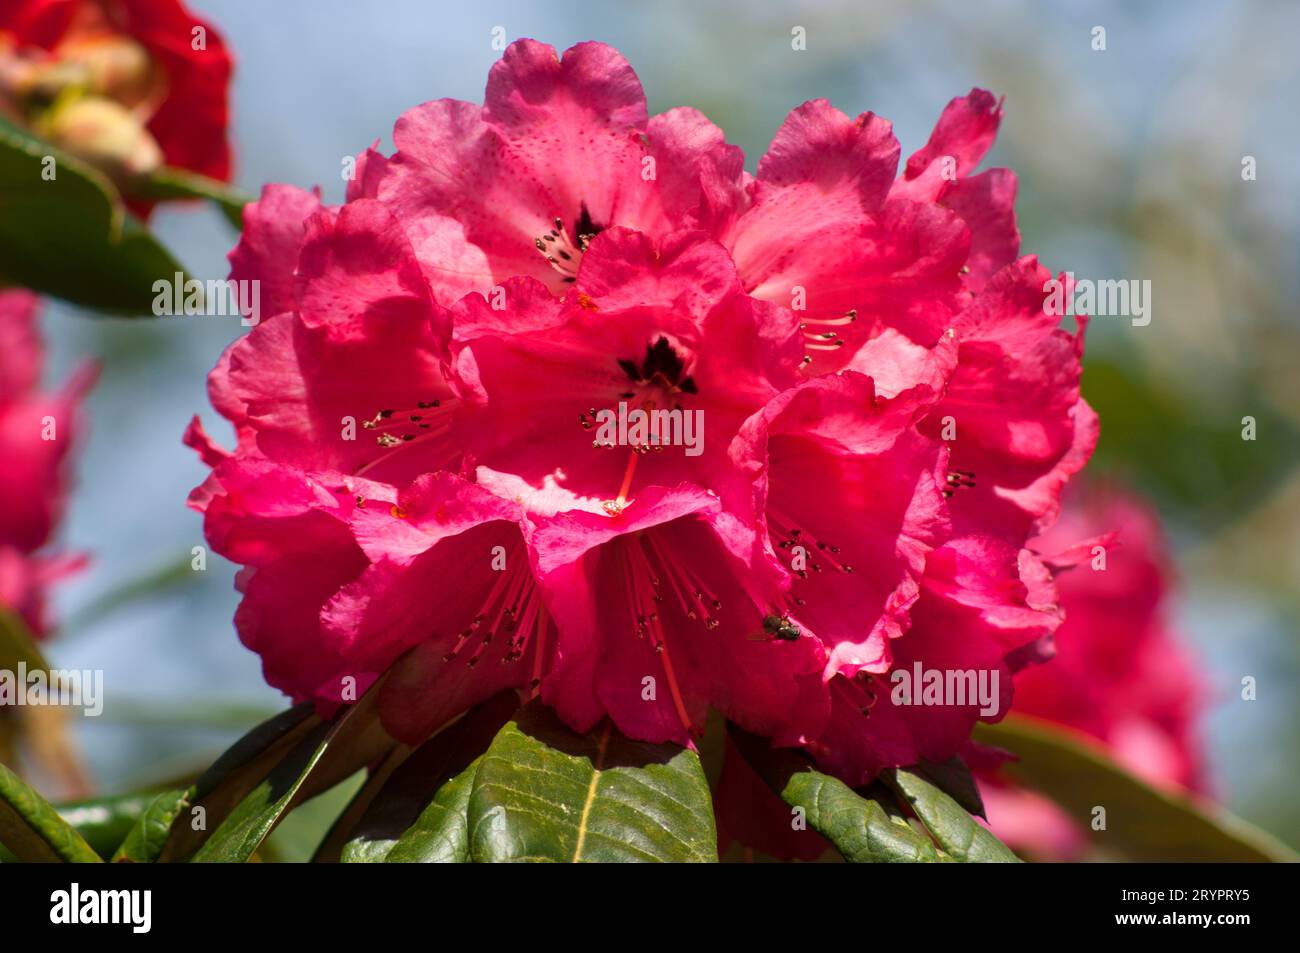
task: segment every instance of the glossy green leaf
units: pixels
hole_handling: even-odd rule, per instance
[[[662,861],[667,862],[717,862],[716,833],[708,784],[696,753],[672,744],[649,744],[624,738],[607,721],[584,735],[573,734],[549,709],[533,702],[502,728],[483,757],[474,778],[468,806],[470,854],[475,862],[521,861],[568,862]]]
[[[104,174],[0,118],[0,283],[20,285],[94,309],[133,315],[151,315],[155,280],[172,281],[182,267],[141,224],[126,212],[117,190]],[[48,167],[55,171],[52,181],[42,176]]]
[[[365,770],[358,770],[351,776],[294,806],[291,811],[286,812],[279,823],[258,848],[254,859],[261,862],[280,863],[304,863],[315,862],[322,840],[364,787],[369,773]],[[391,751],[384,762],[395,756]]]
[[[179,789],[162,792],[152,797],[126,834],[111,859],[115,862],[138,863],[148,863],[156,861],[161,854],[171,827],[186,805],[187,790]]]
[[[158,860],[177,861],[189,858],[208,835],[299,741],[320,724],[308,702],[280,713],[250,730],[216,760],[186,792]]]
[[[475,708],[425,742],[388,775],[357,818],[342,817],[338,826],[348,832],[340,851],[345,862],[432,862],[465,861],[467,852],[465,808],[474,772],[469,768],[487,748],[501,728],[520,706],[515,691],[504,692]],[[324,845],[318,856],[327,860],[334,858],[334,852]]]
[[[86,863],[100,862],[101,858],[79,833],[59,815],[58,811],[8,768],[0,763],[0,843],[20,861]]]
[[[379,763],[366,771],[360,785],[334,820],[325,836],[316,847],[310,858],[313,863],[356,862],[372,862],[382,860],[382,855],[390,849],[401,830],[394,832],[387,838],[380,836],[373,840],[365,833],[360,832],[360,827],[368,816],[376,811],[376,801],[392,779],[394,773],[412,756],[412,749],[404,745],[398,745]]]
[[[439,788],[433,799],[424,809],[411,827],[404,833],[382,859],[389,863],[466,863],[470,858],[468,809],[475,779],[482,758],[473,761]]]
[[[780,795],[789,805],[803,807],[807,812],[809,826],[830,841],[849,863],[900,863],[935,862],[941,859],[931,843],[900,819],[891,815],[877,800],[861,796],[836,778],[811,770],[793,773]]]
[[[1000,769],[1006,776],[1049,797],[1075,819],[1094,847],[1136,860],[1203,862],[1298,861],[1296,854],[1271,836],[1210,803],[1194,800],[1191,796],[1154,788],[1115,763],[1101,747],[1082,734],[1025,716],[1010,715],[997,724],[978,725],[975,736],[978,741],[1006,749],[1020,758]],[[1093,830],[1092,823],[1095,807],[1105,808],[1105,830]]]
[[[768,786],[790,806],[803,810],[808,827],[825,837],[849,863],[886,863],[936,862],[942,859],[930,840],[910,827],[901,817],[894,816],[877,799],[862,796],[838,779],[817,771],[802,753],[788,749],[772,749],[766,740],[729,726],[737,748]]]
[[[1020,859],[987,829],[978,823],[964,807],[933,783],[920,775],[903,769],[885,771],[881,779],[902,797],[944,852],[956,861],[978,863],[1017,863]]]
[[[954,756],[943,763],[924,760],[911,768],[912,772],[922,775],[951,797],[969,813],[981,817],[985,817],[985,810],[977,782],[969,769],[959,756]]]
[[[390,751],[394,744],[384,733],[375,714],[376,683],[359,701],[346,709],[331,722],[318,725],[291,749],[227,816],[190,859],[196,862],[247,862],[285,814],[304,801],[350,776],[359,768]]]

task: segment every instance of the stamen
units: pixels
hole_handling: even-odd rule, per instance
[[[976,488],[974,472],[953,469],[949,471],[946,477],[946,487],[943,492],[944,498],[951,498],[958,488]]]
[[[857,313],[856,309],[850,309],[841,316],[832,318],[820,317],[808,317],[804,319],[801,328],[807,325],[819,325],[827,327],[839,327],[848,325],[854,323],[857,318]]]
[[[635,472],[638,460],[641,454],[635,449],[629,455],[628,463],[625,468],[623,479],[616,498],[621,505],[625,505],[627,498]]]
[[[553,230],[534,240],[535,247],[557,273],[561,274],[563,282],[570,283],[575,281],[581,257],[593,235],[577,235],[578,245],[573,244],[561,218],[555,217]]]
[[[821,562],[812,561],[813,554],[829,565],[831,569],[847,574],[853,574],[854,567],[835,558],[842,552],[838,546],[824,539],[819,539],[795,521],[770,506],[767,515],[770,536],[777,549],[789,550],[798,543],[808,550],[809,560],[808,567],[819,574],[822,570]],[[802,578],[807,578],[807,570],[795,570],[795,574]],[[800,600],[797,604],[804,604]]]
[[[541,674],[545,661],[545,655],[547,647],[546,638],[548,627],[548,616],[542,607],[540,598],[537,602],[538,608],[536,615],[536,637],[537,641],[534,653],[534,660],[532,676],[527,687],[530,699],[539,692],[541,681]],[[523,636],[523,642],[527,642],[527,637]],[[521,650],[516,658],[522,655]]]
[[[869,718],[877,700],[877,694],[868,688],[864,687],[864,683],[871,683],[875,678],[874,674],[859,671],[854,678],[835,678],[831,680],[832,691],[837,692],[852,707],[859,711],[864,717]]]
[[[500,572],[469,625],[460,632],[454,644],[443,656],[444,663],[452,664],[471,642],[476,642],[473,651],[465,661],[467,668],[476,667],[491,645],[499,644],[499,636],[507,636],[500,662],[507,664],[519,661],[526,654],[530,640],[535,633],[539,638],[538,651],[543,650],[548,616],[521,544],[517,542],[507,554],[507,569]],[[529,690],[533,690],[540,682],[542,661],[539,655],[534,661]]]
[[[436,399],[418,402],[414,408],[402,409],[381,409],[370,419],[362,421],[362,428],[376,432],[376,443],[389,452],[370,461],[357,470],[355,475],[362,475],[391,458],[394,454],[417,444],[427,443],[446,436],[450,429],[450,417],[457,400],[444,401]]]
[[[843,346],[845,342],[835,331],[824,330],[825,328],[846,326],[855,322],[857,317],[856,309],[851,309],[837,317],[805,317],[800,324],[800,328],[805,338],[808,350],[832,350]],[[812,359],[806,356],[804,363],[809,363]]]
[[[702,730],[695,727],[688,714],[673,665],[658,607],[663,602],[662,589],[663,579],[667,579],[688,618],[698,619],[708,589],[684,564],[670,558],[654,537],[642,532],[625,539],[621,547],[625,588],[635,622],[634,635],[641,640],[649,636],[651,646],[662,662],[675,712],[689,735],[698,736]],[[705,617],[706,630],[717,628],[717,620]],[[695,597],[693,605],[686,597],[686,592],[693,592]],[[721,609],[721,602],[709,596],[715,608]],[[657,570],[652,561],[658,564]]]

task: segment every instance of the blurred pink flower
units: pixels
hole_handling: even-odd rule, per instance
[[[45,356],[37,323],[39,300],[34,294],[20,290],[0,290],[0,461],[0,602],[19,613],[38,636],[50,627],[44,610],[47,585],[80,566],[80,560],[37,552],[47,545],[62,514],[69,488],[68,456],[78,437],[80,426],[78,405],[94,381],[95,369],[88,364],[78,369],[57,394],[38,389]]]
[[[1072,495],[1058,524],[1030,544],[1058,567],[1057,586],[1065,619],[1055,636],[1055,658],[1017,674],[1015,711],[1074,730],[1103,745],[1118,763],[1158,787],[1205,792],[1207,778],[1196,725],[1206,704],[1206,685],[1185,646],[1167,622],[1171,568],[1157,515],[1137,497],[1109,486],[1097,485]],[[1086,845],[1086,831],[1036,794],[1009,785],[990,772],[982,786],[991,826],[1003,838],[1045,857],[1075,857]]]

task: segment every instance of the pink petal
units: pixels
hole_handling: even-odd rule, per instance
[[[408,242],[389,211],[376,200],[361,199],[343,206],[336,216],[320,212],[308,220],[295,281],[297,309],[306,328],[323,328],[333,341],[358,341],[371,334],[410,333],[412,328],[438,327],[439,310],[431,303],[428,287]],[[444,325],[441,336],[444,341],[450,330]]]
[[[0,403],[15,399],[35,388],[39,382],[44,353],[37,323],[39,300],[37,296],[24,290],[2,290],[0,294]]]
[[[688,742],[700,729],[709,703],[743,726],[768,736],[799,732],[791,723],[794,715],[807,709],[801,702],[805,677],[820,671],[825,659],[814,639],[779,641],[764,634],[762,596],[746,588],[753,582],[743,563],[722,546],[707,520],[717,500],[700,489],[683,486],[671,491],[648,491],[615,519],[584,513],[561,515],[540,522],[533,538],[539,570],[560,634],[551,674],[543,682],[543,699],[576,728],[588,727],[606,712],[624,734],[648,740]],[[664,599],[653,599],[656,578]],[[675,554],[692,554],[689,562]]]
[[[244,227],[238,243],[228,256],[231,281],[256,280],[260,282],[259,301],[263,318],[294,309],[294,275],[305,234],[306,220],[323,209],[318,191],[308,192],[289,185],[271,184],[264,186],[260,199],[246,206],[243,211]]]
[[[980,174],[964,178],[954,183],[944,196],[943,205],[958,214],[971,232],[971,249],[966,263],[969,270],[963,282],[968,289],[978,292],[992,275],[1013,262],[1019,254],[1020,238],[1014,207],[1017,187],[1016,175],[1008,169],[992,169]]]
[[[215,467],[230,456],[230,452],[225,450],[213,440],[205,431],[198,415],[194,415],[182,438],[182,442],[196,451],[204,463],[211,467]]]
[[[395,507],[357,509],[352,528],[373,563],[352,583],[338,590],[321,612],[326,646],[358,671],[384,672],[408,649],[414,653],[398,665],[381,691],[381,716],[390,733],[407,743],[417,743],[448,719],[507,687],[522,687],[539,676],[550,620],[536,587],[514,508],[478,487],[443,473],[420,478],[400,494]],[[446,590],[445,580],[455,577],[456,585]],[[443,591],[438,599],[427,598],[433,591]]]
[[[876,398],[870,379],[849,373],[814,380],[782,394],[746,424],[730,450],[734,461],[752,480],[752,502],[723,493],[735,511],[758,508],[768,535],[767,550],[795,575],[788,598],[789,614],[825,643],[830,657],[828,672],[885,671],[890,665],[890,641],[905,633],[927,553],[948,530],[941,488],[946,456],[940,443],[921,436],[912,423],[934,397],[925,389],[888,401]]]
[[[617,51],[598,43],[581,43],[558,58],[553,48],[529,39],[513,43],[490,73],[484,108],[447,100],[419,106],[402,117],[393,133],[398,152],[387,164],[376,193],[403,222],[439,301],[447,305],[471,291],[487,292],[510,276],[528,275],[562,291],[566,271],[552,267],[538,243],[556,229],[573,258],[580,256],[581,234],[615,225],[662,230],[665,220],[654,177],[642,175],[649,152],[643,136],[646,120],[644,95],[635,74]]]
[[[945,399],[921,427],[925,432],[941,437],[946,421],[955,427],[950,466],[963,480],[953,491],[952,507],[956,526],[963,531],[999,533],[1010,539],[1024,537],[1032,523],[1051,511],[1062,484],[1085,462],[1093,442],[1090,411],[1078,412],[1081,340],[1058,328],[1060,318],[1048,313],[1046,283],[1051,275],[1030,255],[996,275],[958,320],[958,366],[950,378]]]
[[[884,202],[897,165],[898,146],[888,123],[867,112],[854,121],[821,100],[804,104],[790,114],[759,164],[751,206],[736,222],[727,240],[746,288],[756,295],[788,305],[797,285],[811,295],[822,295],[826,301],[810,301],[808,307],[815,314],[848,307],[831,291],[823,291],[823,284],[842,274],[847,282],[846,261],[863,261],[863,255],[854,251],[859,242],[872,243],[873,219]]]
[[[616,312],[634,309],[657,309],[681,312],[697,320],[701,319],[723,298],[740,290],[734,264],[724,248],[698,232],[679,232],[656,242],[650,236],[623,228],[610,228],[598,235],[584,255],[575,288],[603,312]]]
[[[244,597],[234,619],[242,642],[261,656],[267,682],[298,699],[317,697],[339,701],[343,675],[352,673],[338,655],[325,650],[318,620],[322,606],[342,586],[362,572],[367,562],[348,531],[347,518],[356,501],[339,475],[317,477],[265,461],[229,459],[214,470],[214,485],[205,512],[205,535],[215,551],[246,566],[236,581]]]
[[[699,228],[715,236],[724,234],[747,204],[748,198],[745,191],[744,154],[738,147],[727,144],[723,131],[694,109],[678,107],[650,119],[646,128],[650,154],[656,160],[655,172],[658,185],[656,200],[662,207],[666,227],[676,224]],[[645,208],[641,216],[648,218],[652,209]]]
[[[908,158],[904,175],[912,180],[931,167],[932,163],[945,157],[956,159],[956,172],[958,176],[969,175],[979,163],[995,139],[1002,115],[1001,101],[985,90],[974,89],[967,96],[955,98],[946,106],[926,145]]]
[[[36,550],[48,542],[63,511],[70,486],[69,456],[79,437],[83,424],[79,405],[94,383],[98,370],[95,365],[86,364],[76,370],[60,392],[51,394],[34,391],[0,403],[0,458],[5,462],[0,468],[0,545],[9,545],[28,552]]]

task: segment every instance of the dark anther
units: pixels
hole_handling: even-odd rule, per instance
[[[666,337],[660,337],[653,344],[647,345],[646,355],[641,365],[630,359],[619,359],[618,364],[627,376],[635,382],[650,381],[659,376],[670,385],[685,393],[695,394],[699,391],[692,377],[684,376],[684,363]]]

